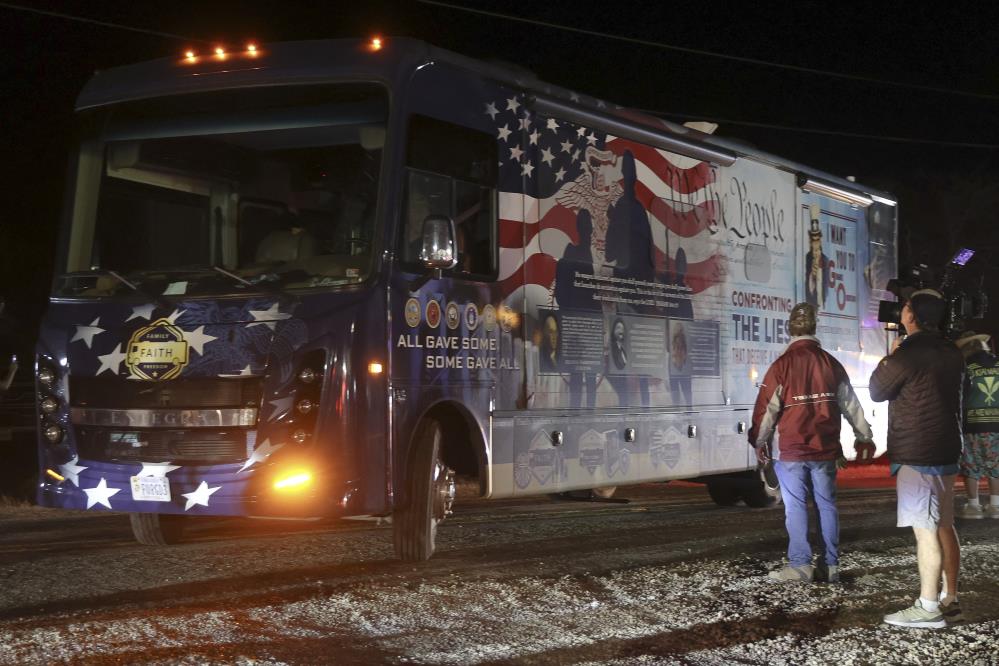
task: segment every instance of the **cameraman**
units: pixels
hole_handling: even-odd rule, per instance
[[[890,400],[887,451],[897,486],[897,526],[912,526],[917,541],[917,559],[921,585],[920,596],[910,608],[884,616],[885,623],[900,626],[938,629],[964,620],[956,597],[960,554],[954,523],[954,484],[962,449],[961,406],[964,366],[962,355],[952,343],[944,339],[937,330],[945,312],[946,304],[941,294],[935,290],[925,289],[913,293],[901,309],[901,322],[909,336],[895,340],[891,353],[880,362],[870,378],[870,395],[875,402]],[[939,588],[942,572],[944,577],[944,588],[941,595]]]

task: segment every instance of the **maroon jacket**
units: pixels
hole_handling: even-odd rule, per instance
[[[794,337],[785,351],[768,369],[756,401],[749,437],[749,443],[755,447],[769,444],[776,428],[779,434],[779,459],[788,462],[834,460],[843,453],[840,440],[841,417],[845,416],[853,427],[857,440],[872,442],[872,433],[845,370],[837,360],[822,349],[818,340],[812,336]]]

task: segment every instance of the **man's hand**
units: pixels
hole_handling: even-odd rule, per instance
[[[764,444],[759,446],[755,447],[756,455],[758,462],[762,465],[766,464],[771,458],[769,446]]]
[[[844,470],[847,466],[847,460],[844,455],[840,454],[837,458],[835,462],[836,468],[838,470]]]
[[[873,464],[876,449],[874,442],[867,442],[856,440],[854,444],[854,448],[856,452],[856,461],[863,464]]]

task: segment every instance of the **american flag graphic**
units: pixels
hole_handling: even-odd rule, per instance
[[[590,213],[593,224],[592,252],[596,268],[604,265],[609,208],[625,193],[621,166],[625,153],[631,151],[637,172],[633,193],[646,212],[655,249],[655,270],[659,281],[677,275],[677,256],[685,258],[686,268],[683,281],[693,294],[701,292],[722,281],[725,261],[714,238],[717,209],[712,193],[716,174],[711,165],[561,120],[531,114],[519,95],[485,104],[485,112],[493,122],[500,147],[499,237],[501,290],[503,298],[513,302],[525,298],[534,303],[551,303],[557,261],[569,243],[579,242],[575,216],[584,209]]]

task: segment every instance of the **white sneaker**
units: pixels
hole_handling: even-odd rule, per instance
[[[897,626],[933,629],[939,629],[946,627],[946,621],[943,614],[940,610],[934,611],[928,611],[923,608],[920,599],[917,599],[912,606],[895,613],[884,616],[884,622]]]
[[[981,505],[974,505],[966,503],[956,514],[957,518],[968,519],[981,519],[985,517],[985,511]]]
[[[984,517],[999,519],[999,506],[989,504],[984,507],[983,511]]]

